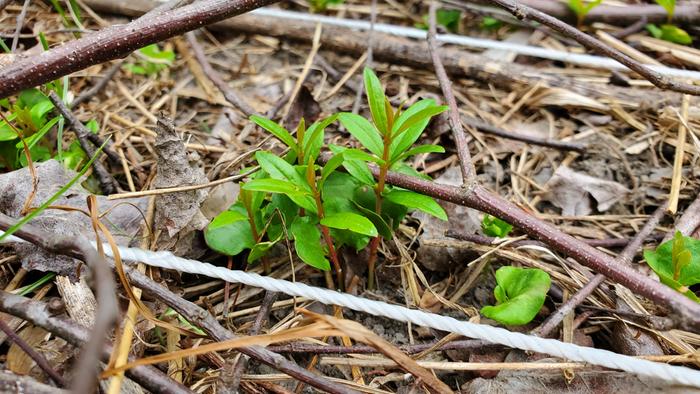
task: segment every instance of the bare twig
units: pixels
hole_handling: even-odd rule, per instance
[[[72,113],[54,91],[49,92],[49,98],[57,109],[66,120],[68,125],[72,126],[76,133],[81,147],[89,157],[95,156],[95,148],[90,144],[89,135],[95,135],[89,131]],[[111,194],[118,192],[118,184],[114,178],[99,160],[93,160],[93,166],[94,172],[98,179],[100,186],[104,193]],[[119,161],[118,156],[112,151],[115,156]]]
[[[259,333],[264,323],[268,318],[272,306],[278,297],[279,293],[267,291],[263,299],[252,326],[249,331],[248,335],[253,336]],[[245,371],[249,358],[248,356],[240,357],[234,368],[230,387],[227,388],[233,392],[237,392],[242,376]]]
[[[77,392],[85,393],[92,392],[96,382],[98,362],[106,334],[110,331],[116,321],[118,308],[116,297],[116,286],[107,262],[89,243],[86,239],[79,237],[64,237],[57,235],[49,234],[42,230],[35,228],[30,224],[25,224],[13,234],[51,252],[80,259],[86,263],[92,272],[97,294],[98,308],[91,336],[83,348],[80,359],[76,365],[73,389]],[[15,224],[15,220],[4,214],[0,214],[0,229],[6,230]]]
[[[308,343],[293,342],[288,344],[275,346],[269,346],[268,349],[277,353],[322,354],[370,354],[379,353],[377,349],[371,346],[361,345],[345,346],[312,344]],[[411,354],[421,353],[428,350],[433,349],[437,351],[452,350],[468,350],[474,352],[480,352],[489,351],[502,346],[493,344],[480,340],[460,340],[446,343],[439,346],[439,342],[402,346],[398,348],[404,352]]]
[[[601,284],[605,281],[606,277],[598,273],[583,287],[575,294],[565,302],[554,312],[537,328],[531,334],[546,337],[562,322],[564,318],[586,299]],[[630,265],[635,255],[645,240],[654,230],[665,214],[666,208],[665,204],[658,208],[645,224],[639,232],[617,257],[614,263],[621,265]]]
[[[91,338],[91,330],[80,325],[72,320],[54,315],[50,306],[45,303],[3,291],[0,291],[0,310],[4,312],[28,321],[64,339],[73,346],[79,347],[84,345]],[[142,385],[146,389],[155,393],[174,393],[183,394],[192,393],[189,389],[171,379],[156,368],[151,366],[138,366],[126,372],[127,376]],[[111,346],[105,345],[101,350],[101,360],[108,361],[113,350]]]
[[[534,145],[548,147],[560,150],[569,151],[584,152],[586,148],[584,144],[545,139],[537,138],[522,134],[513,133],[492,125],[487,124],[471,117],[462,117],[462,121],[467,125],[475,128],[482,133],[519,141]]]
[[[121,68],[123,60],[119,60],[113,64],[109,68],[96,84],[95,84],[89,89],[80,94],[77,98],[72,101],[71,106],[72,108],[76,108],[82,103],[90,100],[91,98],[102,90],[116,74]]]
[[[449,107],[449,115],[448,119],[450,127],[452,131],[456,149],[458,154],[463,181],[465,185],[476,181],[476,172],[471,157],[466,136],[462,126],[458,107],[452,91],[452,85],[447,75],[438,51],[438,44],[436,38],[436,16],[437,2],[433,1],[430,6],[429,21],[428,45],[439,83],[446,101]]]
[[[8,339],[18,345],[39,367],[43,371],[60,387],[65,387],[66,383],[62,376],[57,373],[51,366],[46,358],[40,354],[17,334],[4,320],[0,319],[0,329],[7,335]]]
[[[499,238],[486,236],[476,234],[471,234],[460,232],[450,229],[445,232],[445,236],[456,239],[483,245],[493,245]],[[578,239],[592,247],[615,248],[626,247],[633,239],[621,238],[609,238],[607,239]],[[546,246],[543,242],[529,239],[525,239],[509,243],[508,246],[514,248],[527,245]],[[656,242],[662,239],[663,235],[659,234],[649,236],[643,241],[648,242]]]
[[[675,229],[687,236],[692,236],[695,231],[697,230],[700,225],[700,193],[696,198],[685,210],[676,223]],[[669,239],[673,237],[673,231],[667,235],[665,239]]]
[[[189,44],[192,49],[197,60],[201,66],[203,71],[207,76],[221,92],[226,100],[241,111],[248,117],[257,113],[250,105],[240,98],[234,90],[223,80],[218,72],[211,66],[201,45],[197,42],[197,38],[193,32],[189,32],[185,35]]]
[[[106,28],[45,52],[40,56],[25,57],[0,69],[0,98],[5,98],[24,89],[45,83],[96,64],[123,57],[136,50],[145,46],[224,19],[276,2],[276,0],[204,0],[177,9],[164,12],[149,18],[138,19],[130,23]]]
[[[18,375],[8,371],[0,371],[0,392],[9,393],[21,393],[44,394],[68,394],[69,391],[61,389],[39,382],[30,376]]]
[[[509,11],[518,19],[531,19],[549,27],[563,35],[574,39],[584,46],[603,55],[607,56],[619,62],[660,88],[693,95],[700,95],[700,86],[696,86],[675,81],[652,70],[623,53],[607,45],[601,41],[557,19],[542,12],[522,4],[514,0],[489,0],[487,1]]]
[[[25,19],[29,4],[30,4],[31,0],[25,0],[20,13],[16,19],[16,26],[11,45],[11,51],[14,52],[17,48],[18,43],[21,30]]]
[[[637,33],[643,30],[648,23],[648,19],[646,16],[642,16],[639,20],[622,29],[610,34],[614,37],[621,40],[625,38],[630,35]]]

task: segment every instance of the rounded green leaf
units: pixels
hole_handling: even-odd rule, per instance
[[[385,196],[386,199],[397,204],[399,204],[412,209],[417,209],[434,216],[442,220],[448,220],[447,215],[443,208],[432,198],[415,192],[400,190],[393,190]]]
[[[378,234],[377,229],[371,221],[363,216],[350,212],[340,212],[324,217],[320,222],[321,224],[327,227],[339,229],[344,229],[370,236],[377,236]]]
[[[315,223],[311,223],[311,218],[307,217],[297,217],[292,224],[291,230],[295,243],[295,247],[298,257],[307,264],[319,269],[326,271],[330,271],[330,264],[326,257],[323,249],[321,245],[321,235]]]
[[[481,309],[482,315],[506,325],[523,325],[529,323],[537,314],[543,305],[551,284],[550,276],[545,272],[539,269],[530,269],[506,266],[499,268],[496,272],[497,287],[493,291],[498,302],[497,306],[486,306]]]
[[[253,237],[247,217],[239,212],[227,210],[216,216],[208,226],[204,234],[207,245],[212,249],[224,255],[233,256],[239,254],[245,249],[251,248],[255,245],[255,241]]]

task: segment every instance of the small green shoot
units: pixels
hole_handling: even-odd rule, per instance
[[[530,269],[506,266],[499,268],[496,272],[497,285],[494,290],[494,295],[497,301],[497,306],[486,306],[481,309],[481,313],[486,317],[497,321],[505,325],[524,325],[533,320],[543,305],[551,284],[550,275],[539,269]]]
[[[664,8],[667,12],[668,22],[672,22],[671,21],[674,15],[676,3],[676,0],[655,0],[657,4]]]
[[[670,24],[663,24],[659,26],[652,24],[647,24],[646,27],[647,31],[655,38],[679,44],[686,45],[690,45],[693,41],[689,34],[684,30],[674,25]]]
[[[480,23],[480,27],[482,30],[493,31],[500,29],[503,25],[503,22],[495,18],[487,16],[486,16],[484,17],[483,17]]]
[[[513,226],[506,222],[496,217],[486,214],[485,214],[482,221],[481,226],[483,232],[487,235],[492,237],[503,238],[507,237],[512,230]]]
[[[577,26],[580,28],[583,24],[585,18],[590,11],[601,4],[602,0],[594,0],[590,1],[582,0],[568,0],[568,5],[571,10],[576,14],[577,18]]]
[[[336,5],[341,4],[345,1],[343,0],[311,0],[309,1],[310,5],[310,8],[312,12],[321,12],[326,11],[329,6],[332,5]]]
[[[436,12],[436,21],[437,25],[444,27],[448,31],[452,33],[456,33],[459,28],[459,23],[461,19],[461,11],[457,10],[452,10],[438,9]],[[428,30],[429,28],[429,15],[423,15],[423,23],[418,23],[414,26],[421,29]]]
[[[659,277],[661,282],[684,294],[694,300],[700,302],[700,300],[688,287],[700,283],[700,240],[683,236],[678,230],[672,239],[661,244],[654,251],[648,250],[644,252],[644,257],[646,262]]]
[[[152,44],[138,50],[136,53],[137,61],[133,63],[124,64],[125,69],[134,74],[150,76],[153,76],[166,69],[172,64],[175,59],[175,53],[171,50],[163,50],[156,44]]]

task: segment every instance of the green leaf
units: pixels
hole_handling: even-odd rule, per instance
[[[298,147],[296,142],[292,135],[284,128],[282,126],[275,122],[266,118],[256,115],[251,115],[249,119],[259,126],[271,133],[287,146],[294,151],[298,151]]]
[[[645,261],[660,278],[666,284],[676,282],[683,286],[691,286],[700,283],[700,241],[691,237],[685,237],[677,233],[674,238],[661,244],[654,251],[648,250],[644,252]],[[688,252],[691,258],[688,260]]]
[[[483,218],[481,225],[482,229],[485,234],[489,236],[503,238],[507,236],[513,230],[513,226],[506,222],[496,217],[486,214]]]
[[[284,180],[269,178],[265,178],[261,179],[254,179],[246,183],[241,187],[245,190],[274,193],[281,193],[287,195],[303,195],[307,193],[297,187],[297,185],[288,181]]]
[[[668,24],[662,24],[661,27],[661,36],[657,38],[671,42],[684,45],[690,45],[693,41],[689,34],[684,30],[674,25]]]
[[[352,160],[346,158],[343,163],[343,166],[350,175],[357,180],[362,183],[368,185],[373,185],[376,183],[374,178],[369,168],[366,163],[360,160]],[[334,153],[338,153],[343,152],[347,150],[347,148],[342,147],[334,145],[329,145],[330,150]]]
[[[430,121],[432,115],[427,117],[421,117],[421,120],[415,122],[394,138],[390,146],[390,156],[392,160],[396,159],[416,142]],[[425,114],[444,107],[436,106],[434,100],[430,99],[426,99],[418,102],[411,106],[399,116],[394,126],[394,130],[401,130],[404,124],[410,120],[417,119],[413,116],[421,113]],[[443,109],[437,113],[444,111]]]
[[[303,140],[303,150],[304,154],[302,162],[307,164],[312,157],[314,162],[318,156],[323,143],[325,129],[338,118],[338,114],[335,114],[320,121],[314,122],[305,132]]]
[[[247,258],[247,263],[251,263],[259,259],[265,255],[281,238],[281,236],[271,241],[260,242],[254,245],[251,250]]]
[[[480,24],[480,28],[484,30],[496,30],[500,28],[503,24],[501,21],[495,18],[487,16],[486,16],[484,17],[483,17]]]
[[[302,187],[306,190],[310,190],[309,185],[296,169],[293,166],[277,156],[269,152],[257,151],[255,155],[257,161],[261,168],[273,178],[275,179],[288,181],[299,187]]]
[[[227,210],[217,215],[207,227],[204,234],[207,245],[212,249],[222,254],[230,256],[238,255],[245,249],[252,248],[255,244],[250,225],[246,216],[236,211]]]
[[[321,173],[321,178],[318,183],[319,189],[323,189],[323,186],[326,180],[338,167],[342,165],[344,160],[345,160],[344,153],[338,153],[333,156],[324,166]]]
[[[408,212],[408,208],[404,205],[393,202],[386,198],[382,198],[382,203],[381,216],[384,221],[396,229]],[[366,209],[374,211],[376,208],[376,195],[373,187],[365,185],[361,185],[363,186],[357,187],[353,195],[353,201]],[[386,187],[385,189],[387,193],[390,193],[393,189]],[[366,215],[367,217],[371,219],[371,215]],[[375,224],[375,226],[379,229],[379,225]]]
[[[568,3],[569,8],[577,15],[579,21],[583,21],[586,15],[594,8],[601,4],[602,0],[594,0],[589,2],[582,0],[569,0]]]
[[[321,234],[315,223],[312,222],[312,218],[308,217],[297,217],[291,225],[291,232],[295,242],[295,247],[298,257],[307,264],[321,270],[330,271],[330,264],[326,257],[323,249],[321,245]]]
[[[352,136],[359,140],[362,145],[371,152],[382,158],[384,147],[382,139],[377,129],[368,121],[364,117],[351,113],[339,113],[339,119],[341,123],[348,131]]]
[[[543,305],[551,284],[550,276],[545,272],[539,269],[529,269],[506,266],[499,268],[496,272],[497,285],[493,292],[498,302],[497,306],[486,306],[481,309],[482,315],[506,325],[523,325],[529,323],[537,314]]]
[[[377,230],[372,222],[363,216],[350,212],[344,212],[342,213],[338,213],[324,217],[320,222],[323,225],[330,228],[343,229],[349,230],[357,233],[374,237],[378,235]]]
[[[414,113],[408,117],[404,118],[403,116],[398,117],[403,121],[398,126],[394,126],[394,130],[392,131],[394,138],[396,137],[411,127],[427,120],[429,121],[432,117],[443,112],[449,108],[446,106],[429,106]]]
[[[421,194],[410,191],[398,190],[393,190],[384,197],[390,201],[413,209],[417,209],[443,220],[447,221],[447,215],[443,208],[432,198]]]
[[[385,104],[385,97],[382,85],[373,71],[369,68],[364,68],[364,81],[366,93],[368,100],[373,121],[379,132],[383,135],[389,132],[388,127],[388,121]]]
[[[400,161],[414,155],[426,153],[444,153],[445,149],[441,146],[437,145],[428,144],[424,145],[421,145],[414,148],[410,149],[402,154],[393,161],[395,162]]]
[[[668,14],[669,20],[672,19],[674,14],[676,2],[675,0],[655,0],[657,4],[664,8]]]
[[[392,229],[382,217],[375,212],[371,210],[366,208],[354,201],[351,202],[355,205],[355,209],[359,210],[363,215],[373,223],[379,234],[383,237],[387,239],[392,239]]]

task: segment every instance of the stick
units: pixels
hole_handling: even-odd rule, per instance
[[[88,90],[80,94],[71,104],[71,108],[76,108],[82,103],[88,101],[95,95],[101,91],[116,74],[121,68],[123,61],[119,60],[112,65],[106,72],[102,78]]]
[[[40,56],[25,57],[0,69],[0,98],[8,97],[24,89],[45,83],[96,64],[123,57],[140,48],[206,25],[276,2],[276,0],[204,0],[187,6],[164,12],[149,18],[139,19],[123,25],[111,26],[45,52]]]

